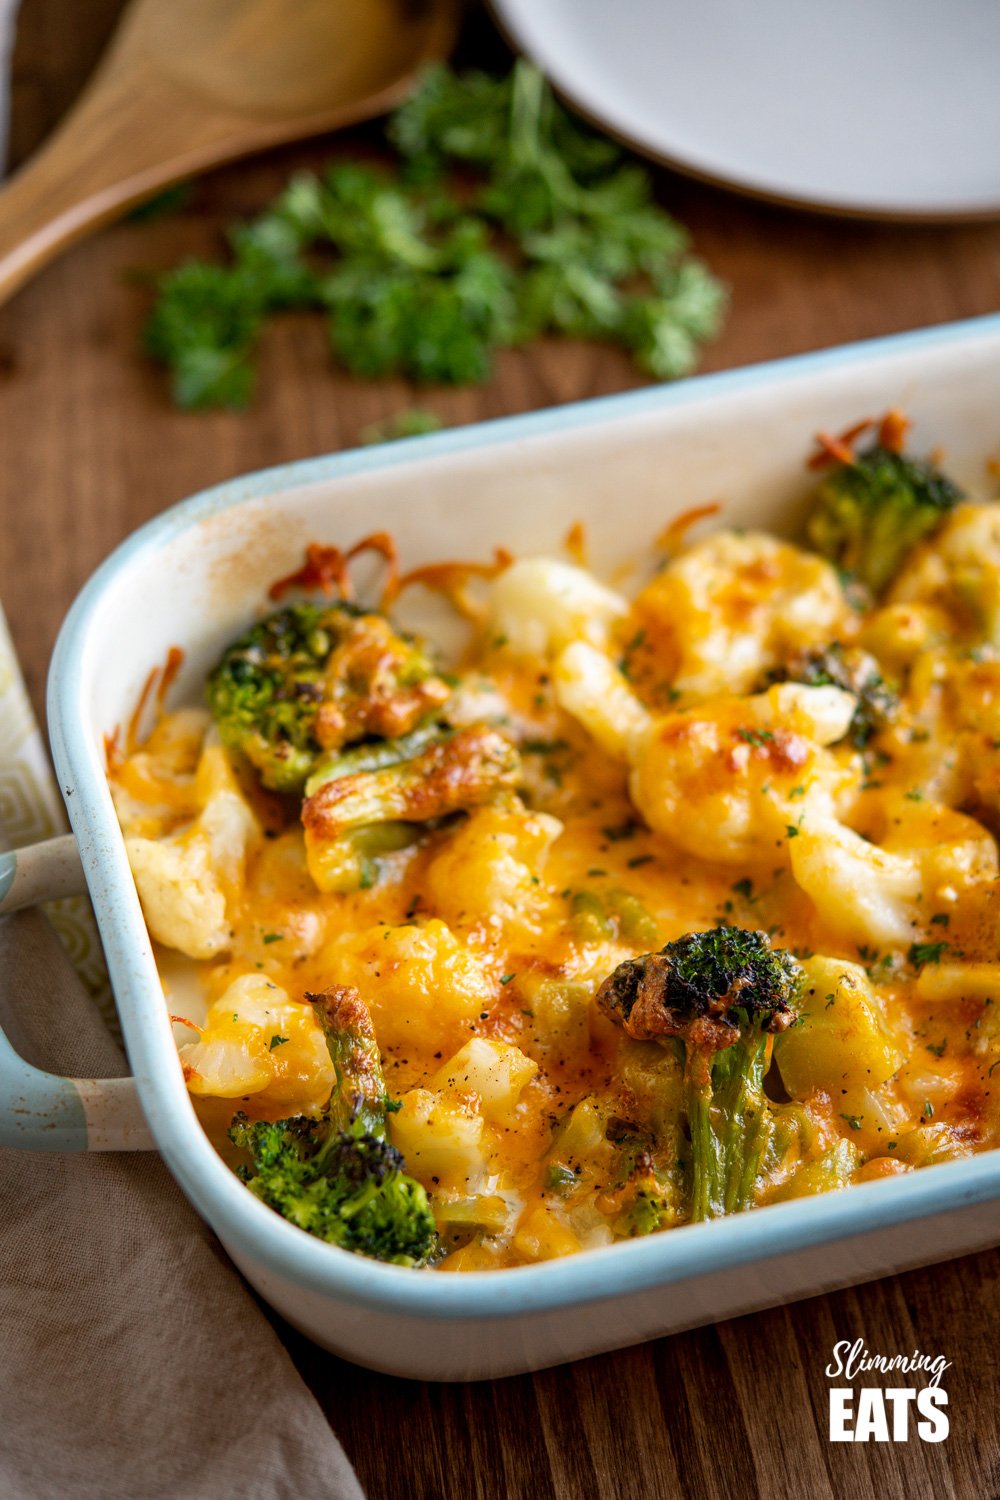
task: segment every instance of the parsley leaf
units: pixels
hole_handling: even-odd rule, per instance
[[[908,952],[908,961],[914,967],[921,967],[928,964],[939,963],[943,954],[949,947],[949,943],[945,941],[917,943],[911,943]]]
[[[520,61],[503,79],[433,68],[417,95],[395,112],[386,133],[398,156],[392,172],[350,162],[335,163],[324,175],[298,174],[260,217],[229,232],[230,263],[188,262],[162,277],[144,341],[147,353],[170,369],[175,403],[184,407],[245,406],[252,397],[255,352],[266,317],[285,308],[311,308],[328,314],[333,353],[348,371],[370,378],[400,374],[422,383],[470,383],[488,378],[495,350],[547,332],[612,341],[629,350],[639,368],[658,379],[684,375],[694,366],[699,345],[719,330],[726,292],[701,262],[687,254],[687,233],[653,201],[651,174],[561,107],[537,68]]]

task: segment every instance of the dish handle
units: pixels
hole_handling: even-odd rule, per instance
[[[108,1079],[63,1077],[34,1067],[20,1056],[0,1028],[0,1146],[49,1151],[155,1150],[155,1146],[140,1106],[134,1079],[128,1076]],[[15,850],[0,852],[0,914],[85,892],[86,887],[76,842],[70,834]]]

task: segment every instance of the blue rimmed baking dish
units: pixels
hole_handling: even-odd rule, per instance
[[[802,459],[811,432],[899,405],[917,422],[922,447],[945,446],[951,472],[981,492],[988,462],[1000,453],[1000,318],[987,318],[255,473],[182,502],[132,536],[99,568],[70,611],[57,644],[49,683],[49,720],[56,764],[109,963],[139,1100],[154,1142],[189,1197],[259,1292],[306,1334],[352,1360],[396,1374],[433,1379],[482,1379],[550,1365],[1000,1242],[1000,1153],[992,1152],[834,1194],[774,1206],[531,1267],[458,1276],[419,1272],[369,1262],[310,1238],[250,1196],[219,1158],[198,1123],[182,1078],[163,994],[104,775],[103,736],[128,717],[147,672],[175,644],[186,652],[176,698],[191,694],[223,643],[248,621],[273,577],[296,568],[308,540],[350,542],[377,527],[393,531],[407,566],[447,557],[488,556],[496,543],[520,553],[552,551],[577,519],[585,522],[593,555],[609,575],[636,557],[673,514],[708,500],[724,502],[726,522],[794,530],[802,488]],[[0,1048],[0,1081],[7,1107],[2,1139],[31,1147],[111,1149],[144,1144],[131,1086],[39,1076]],[[24,901],[41,897],[56,859],[38,851],[10,862],[0,875]],[[75,858],[64,843],[60,854],[64,890]]]

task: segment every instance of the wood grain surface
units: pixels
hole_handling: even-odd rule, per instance
[[[984,1254],[551,1371],[489,1385],[436,1387],[398,1381],[348,1367],[280,1325],[278,1330],[344,1443],[372,1500],[696,1497],[839,1500],[996,1500],[1000,1493],[997,1399],[1000,1382],[1000,1261]],[[332,370],[320,322],[292,317],[267,334],[257,403],[249,414],[184,415],[169,408],[162,382],[136,351],[148,297],[141,273],[217,247],[222,226],[260,207],[292,170],[371,141],[363,134],[295,148],[216,173],[196,186],[184,210],[168,218],[120,224],[70,252],[0,312],[0,591],[40,714],[47,661],[65,608],[97,562],[136,525],[192,491],[248,469],[352,445],[365,425],[412,405],[415,393],[403,383],[360,384]],[[734,289],[731,320],[703,367],[721,368],[1000,308],[1000,226],[908,228],[828,221],[756,205],[661,172],[662,199],[691,227],[697,248]],[[944,1354],[952,1435],[942,1444],[829,1444],[826,1366],[835,1340],[857,1337],[879,1352]],[[22,159],[58,120],[91,68],[120,8],[120,0],[24,0],[15,59],[12,153]],[[492,383],[479,389],[419,394],[450,425],[590,396],[638,384],[623,359],[600,348],[551,343],[502,357]],[[483,19],[472,17],[464,45],[467,56],[503,56],[503,48]]]

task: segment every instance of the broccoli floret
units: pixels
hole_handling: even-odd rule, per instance
[[[370,1013],[356,990],[335,985],[321,995],[309,995],[322,1026],[337,1078],[326,1110],[317,1119],[303,1116],[273,1122],[251,1122],[242,1111],[233,1118],[228,1135],[235,1145],[249,1152],[253,1165],[237,1169],[250,1190],[267,1205],[304,1230],[328,1242],[375,1259],[408,1266],[425,1266],[439,1251],[435,1222],[424,1188],[405,1173],[403,1157],[386,1139],[387,1097]]]
[[[372,857],[412,842],[414,826],[480,805],[517,786],[521,763],[515,747],[499,732],[481,724],[450,733],[426,734],[420,730],[398,742],[354,749],[322,765],[309,781],[302,812],[309,869],[318,886],[325,891],[349,889],[370,882]]]
[[[299,793],[323,754],[368,737],[394,738],[407,734],[444,703],[451,690],[434,672],[421,643],[397,633],[383,616],[364,612],[344,602],[321,605],[304,603],[278,609],[229,646],[207,681],[208,702],[224,745],[247,756],[266,788],[282,792]]]
[[[598,989],[597,1004],[632,1037],[643,1041],[654,1040],[677,1048],[684,1072],[683,1096],[691,1159],[688,1165],[688,1216],[693,1222],[749,1208],[760,1163],[773,1127],[771,1108],[762,1088],[771,1033],[786,1028],[795,1018],[794,1001],[801,969],[789,953],[772,949],[764,933],[720,926],[708,931],[689,934],[650,954],[621,963]]]
[[[812,686],[833,685],[852,693],[858,700],[846,737],[855,748],[864,749],[873,736],[892,722],[898,711],[898,699],[883,679],[877,661],[865,651],[835,642],[828,647],[799,653],[769,675],[769,682],[792,681]]]
[[[677,1175],[668,1170],[649,1135],[620,1120],[611,1119],[606,1134],[616,1147],[615,1171],[618,1213],[613,1226],[616,1233],[628,1237],[641,1237],[677,1223],[680,1208]]]
[[[629,1237],[642,1237],[670,1226],[675,1220],[676,1215],[671,1193],[663,1187],[653,1172],[635,1182],[634,1196],[631,1204],[625,1212],[624,1226]]]
[[[877,443],[855,456],[852,463],[839,462],[827,473],[815,492],[813,509],[806,527],[810,544],[848,573],[858,578],[878,597],[897,573],[906,555],[918,541],[931,533],[964,496],[956,485],[928,461],[915,459]]]
[[[242,1112],[234,1117],[229,1133],[232,1142],[250,1153],[254,1167],[240,1170],[244,1180],[256,1197],[300,1228],[325,1241],[372,1258],[408,1266],[425,1266],[436,1249],[436,1227],[423,1187],[405,1174],[401,1154],[387,1142],[352,1128],[343,1132],[331,1130],[323,1121],[297,1118],[270,1123],[250,1122]]]

